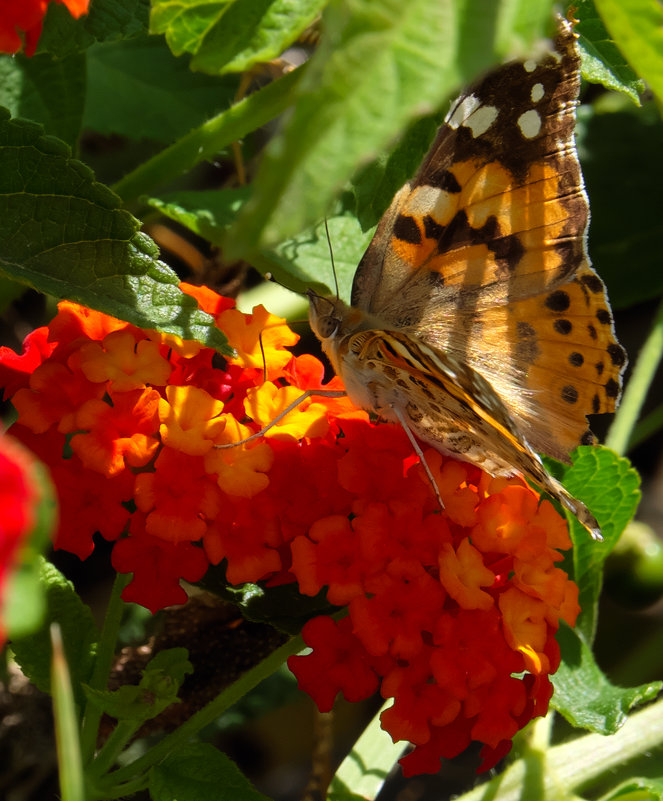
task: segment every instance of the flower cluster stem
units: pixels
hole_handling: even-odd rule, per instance
[[[143,775],[148,769],[191,739],[196,733],[214,721],[224,712],[263,680],[271,675],[291,656],[305,647],[301,637],[294,637],[269,655],[266,659],[244,674],[212,701],[195,714],[136,761],[120,768],[109,775],[114,785],[132,780],[138,775]]]
[[[104,690],[107,686],[108,678],[116,648],[119,629],[125,605],[120,595],[130,579],[129,575],[117,574],[113,586],[100,639],[94,668],[90,681],[90,686],[96,690]],[[97,734],[102,712],[89,701],[86,705],[81,735],[81,747],[84,763],[89,763],[93,756],[96,746]]]
[[[663,744],[663,699],[631,715],[621,729],[610,737],[592,733],[551,748],[537,760],[539,775],[536,780],[542,783],[537,792],[537,801],[558,801],[560,797],[569,798],[575,791],[582,791],[606,772]],[[457,801],[483,801],[494,796],[490,791],[499,792],[499,801],[521,801],[525,788],[535,781],[532,775],[533,763],[531,757],[525,756],[515,762],[504,772],[487,784],[483,784],[460,797]],[[564,794],[560,796],[560,788],[564,788]]]

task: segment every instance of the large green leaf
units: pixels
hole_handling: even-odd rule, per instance
[[[120,134],[136,140],[144,138],[169,144],[229,106],[237,90],[237,79],[220,79],[194,73],[189,69],[189,58],[174,58],[162,37],[152,36],[94,45],[87,52],[88,76],[88,91],[84,120],[85,126],[104,134]]]
[[[622,92],[630,98],[636,105],[640,104],[639,96],[645,89],[644,83],[628,64],[608,33],[594,5],[593,0],[578,0],[574,14],[579,20],[576,30],[579,35],[579,47],[581,52],[583,76],[591,82],[600,83],[607,88]]]
[[[653,700],[660,692],[663,682],[654,682],[633,688],[622,688],[611,684],[595,662],[592,652],[581,635],[563,624],[557,635],[562,655],[562,664],[553,679],[555,689],[552,704],[574,727],[582,727],[601,734],[612,734],[622,726],[629,711],[634,707]]]
[[[219,21],[206,32],[197,49],[191,67],[213,74],[243,71],[279,56],[289,46],[294,43],[303,31],[308,28],[326,4],[328,0],[253,0],[246,2],[233,2]]]
[[[311,227],[271,248],[266,248],[250,254],[249,260],[259,271],[295,292],[303,293],[311,287],[319,292],[334,293],[335,285],[331,262],[330,245],[334,256],[334,266],[341,296],[349,300],[352,280],[358,263],[370,239],[370,233],[362,232],[356,217],[342,212],[329,217],[326,229],[324,222]],[[251,193],[248,187],[234,189],[174,192],[159,198],[153,197],[148,199],[149,204],[164,214],[217,246],[223,246],[226,232]]]
[[[147,31],[150,4],[149,0],[92,0],[89,5],[88,12],[77,20],[73,18],[64,5],[57,3],[49,3],[43,31],[38,44],[37,53],[48,53],[58,58],[63,58],[74,53],[81,53],[95,41],[110,41],[134,36]]]
[[[182,0],[156,0],[152,4],[150,19],[150,32],[155,33],[164,33],[169,46],[173,53],[178,56],[186,52],[195,53],[207,32],[220,21],[233,0]]]
[[[603,543],[591,540],[585,529],[571,514],[567,513],[574,545],[572,554],[573,566],[573,577],[580,589],[579,601],[582,613],[577,626],[589,643],[593,640],[596,626],[597,604],[602,583],[603,565],[626,526],[635,513],[641,496],[639,476],[628,460],[603,447],[581,446],[572,453],[573,462],[571,466],[548,463],[572,495],[585,503],[596,517],[604,538]]]
[[[660,102],[663,101],[663,7],[658,0],[629,0],[628,4],[620,0],[595,0],[596,7],[615,42],[630,64],[648,84]]]
[[[152,801],[270,801],[267,797],[257,791],[228,757],[208,743],[194,743],[179,748],[164,759],[151,770],[149,789]]]
[[[28,58],[20,54],[14,57],[0,56],[0,105],[8,108],[12,114],[41,123],[47,133],[58,137],[74,148],[82,123],[86,89],[86,77],[85,56],[74,54],[59,60],[47,54],[39,55]]]
[[[27,677],[42,691],[50,692],[50,667],[51,649],[50,624],[57,621],[61,630],[65,652],[73,685],[77,692],[79,705],[83,700],[81,684],[89,679],[93,666],[98,633],[91,611],[81,600],[71,583],[53,565],[41,559],[40,582],[46,593],[46,618],[41,628],[34,634],[15,640],[12,644],[16,660]]]
[[[283,129],[266,150],[255,184],[255,195],[247,204],[229,240],[232,255],[245,254],[259,246],[270,246],[296,233],[329,210],[331,198],[344,186],[358,166],[379,154],[413,119],[432,112],[462,83],[466,83],[514,47],[513,31],[508,24],[517,3],[497,2],[491,4],[470,0],[461,5],[450,0],[413,0],[405,4],[397,0],[349,0],[344,4],[329,4],[324,15],[324,36],[297,91],[294,109]],[[519,28],[519,41],[533,41],[544,29],[551,4],[545,0],[529,3],[524,18],[531,24],[527,32]]]
[[[186,339],[197,339],[212,347],[228,350],[225,338],[214,325],[213,318],[199,310],[195,301],[178,290],[178,277],[157,258],[159,251],[150,239],[138,231],[140,223],[119,206],[119,199],[106,187],[96,181],[88,168],[71,157],[65,143],[44,135],[40,126],[23,121],[11,120],[5,112],[0,117],[0,273],[59,298],[67,298],[142,327],[161,330]]]

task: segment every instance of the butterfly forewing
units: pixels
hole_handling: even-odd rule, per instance
[[[579,82],[579,58],[571,25],[562,21],[553,49],[536,59],[510,63],[493,72],[461,96],[452,107],[415,179],[400,191],[389,208],[355,275],[352,303],[379,319],[382,325],[406,331],[476,369],[488,380],[535,449],[562,459],[577,444],[588,441],[586,414],[613,411],[620,392],[625,356],[617,342],[603,284],[590,266],[585,246],[589,211],[573,137]]]

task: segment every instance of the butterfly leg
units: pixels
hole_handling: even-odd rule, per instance
[[[439,489],[421,448],[410,428],[400,408],[395,405],[391,407],[394,413],[408,437],[412,445],[415,452],[419,458],[438,500],[441,509],[444,510],[445,506],[440,493]]]
[[[342,397],[346,395],[345,390],[327,390],[320,389],[316,390],[307,390],[299,397],[290,404],[269,423],[259,431],[244,439],[235,442],[213,445],[217,449],[225,449],[240,446],[252,441],[264,435],[270,429],[277,424],[304,401],[308,398],[314,396],[327,397],[331,398],[338,397]]]

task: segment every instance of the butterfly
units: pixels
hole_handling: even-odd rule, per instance
[[[580,59],[572,24],[560,18],[552,48],[539,58],[508,62],[488,74],[460,96],[450,110],[415,177],[396,194],[359,265],[354,278],[350,307],[338,298],[309,292],[311,326],[355,405],[403,426],[410,435],[444,453],[472,463],[494,475],[523,474],[570,510],[595,539],[601,539],[599,525],[590,511],[545,470],[539,452],[569,464],[569,452],[579,444],[594,443],[585,415],[614,411],[620,396],[626,353],[617,341],[604,284],[590,265],[586,244],[589,208],[574,140],[575,113],[580,85]]]

